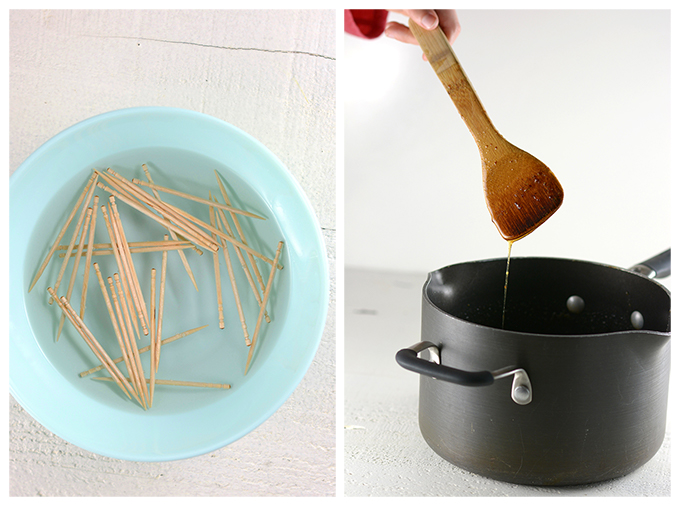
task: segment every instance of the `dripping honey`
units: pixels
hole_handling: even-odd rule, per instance
[[[509,273],[510,260],[513,241],[508,241],[508,255],[507,259],[505,276],[504,293],[502,311],[502,323],[501,328],[504,329],[505,327],[505,317],[506,309],[507,293]]]

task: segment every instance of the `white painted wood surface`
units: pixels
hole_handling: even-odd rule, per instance
[[[254,136],[279,157],[302,186],[315,209],[326,242],[331,276],[331,299],[325,332],[310,370],[288,401],[267,421],[249,435],[223,449],[195,458],[169,463],[135,463],[106,458],[82,450],[58,438],[38,424],[10,397],[9,410],[9,458],[10,496],[327,496],[335,494],[335,155],[335,68],[336,11],[122,10],[73,11],[10,10],[10,174],[39,146],[72,124],[107,111],[134,106],[172,106],[194,110],[220,118]]]
[[[658,453],[647,463],[625,477],[587,486],[555,487],[533,487],[500,482],[459,469],[438,456],[427,444],[421,435],[418,423],[419,380],[417,375],[401,368],[394,359],[396,352],[420,341],[422,289],[427,273],[381,271],[349,268],[345,270],[345,316],[344,491],[347,496],[425,496],[526,497],[533,496],[554,497],[577,496],[582,497],[671,496],[671,416],[669,412],[665,439]]]

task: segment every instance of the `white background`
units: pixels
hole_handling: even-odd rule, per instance
[[[535,232],[514,244],[513,255],[570,257],[629,267],[671,246],[670,95],[670,11],[608,10],[458,10],[462,31],[452,47],[495,126],[506,139],[540,159],[554,171],[564,188],[566,197],[560,210]],[[507,255],[507,246],[491,221],[483,197],[479,154],[472,137],[430,65],[422,60],[420,47],[404,45],[386,37],[368,41],[345,35],[345,251],[347,267],[426,272],[457,262]],[[406,19],[393,13],[389,19]]]

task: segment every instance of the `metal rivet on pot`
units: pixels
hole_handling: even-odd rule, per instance
[[[584,300],[580,296],[574,295],[567,299],[567,303],[566,303],[568,310],[572,313],[577,314],[582,312],[585,306]]]
[[[632,326],[637,330],[639,330],[643,328],[644,324],[644,319],[642,314],[638,311],[633,311],[630,318]]]
[[[531,392],[525,385],[521,385],[516,387],[515,386],[513,398],[517,403],[522,404],[527,402],[531,397]]]

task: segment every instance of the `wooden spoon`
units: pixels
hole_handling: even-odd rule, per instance
[[[487,207],[494,223],[503,238],[509,241],[520,239],[533,231],[553,214],[560,206],[563,200],[563,190],[558,180],[549,168],[535,157],[511,144],[500,135],[491,122],[455,55],[447,38],[439,27],[433,30],[425,30],[409,19],[409,26],[431,65],[446,89],[475,140],[481,155],[484,191]]]

